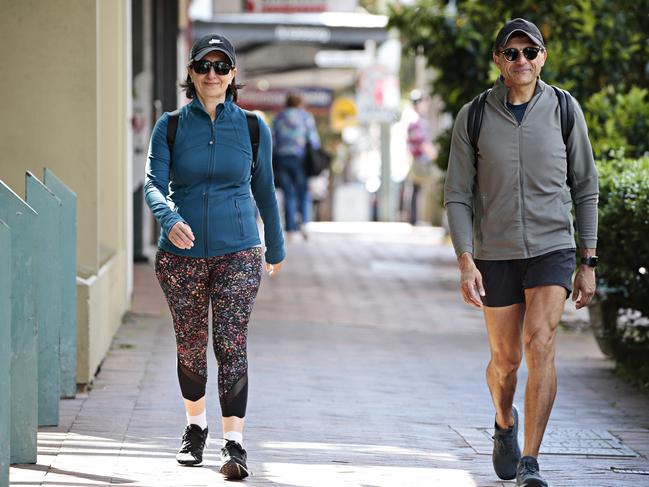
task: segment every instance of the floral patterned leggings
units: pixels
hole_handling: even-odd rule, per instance
[[[243,418],[246,411],[248,386],[247,337],[248,322],[261,280],[261,249],[256,247],[225,255],[206,258],[186,257],[159,250],[156,256],[155,271],[168,303],[173,320],[177,347],[177,368],[181,391],[184,398],[193,401],[204,398],[207,380],[208,313],[210,300],[212,304],[213,345],[218,365],[218,386],[220,403],[223,417],[235,416]]]

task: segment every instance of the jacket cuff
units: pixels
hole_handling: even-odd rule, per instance
[[[282,262],[285,258],[286,254],[284,248],[280,247],[281,248],[267,248],[265,254],[265,261],[270,264],[276,264]]]
[[[589,239],[591,238],[585,239],[581,239],[580,237],[579,242],[580,249],[581,248],[596,249],[597,247],[597,239]]]
[[[170,215],[170,217],[162,224],[161,225],[166,233],[169,234],[170,231],[176,223],[180,222],[184,222],[183,218],[175,212]]]

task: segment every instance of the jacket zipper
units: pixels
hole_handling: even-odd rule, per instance
[[[530,255],[528,242],[527,237],[527,233],[525,217],[525,201],[524,197],[525,195],[524,184],[522,152],[521,143],[521,124],[519,123],[517,127],[517,131],[519,150],[519,174],[520,196],[521,220],[522,225],[523,229],[523,242],[525,247],[525,251],[527,258]]]
[[[212,164],[215,142],[215,131],[214,124],[216,120],[213,123],[208,113],[208,118],[210,122],[211,130],[211,138],[209,142],[210,147],[208,165],[208,175],[206,185],[204,192],[204,256],[207,258],[209,254],[209,214],[208,210],[209,206],[209,188],[212,176]]]
[[[526,116],[530,107],[531,99],[522,118],[520,123],[512,112],[505,106],[510,115],[515,121],[517,128],[517,133],[519,152],[519,175],[520,197],[519,196],[520,204],[520,214],[523,231],[523,241],[525,248],[525,253],[528,258],[530,254],[529,249],[529,245],[527,237],[527,233],[525,217],[525,201],[524,176],[521,141],[522,140],[521,133],[521,129],[522,123]]]

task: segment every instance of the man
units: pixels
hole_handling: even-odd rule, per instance
[[[571,292],[578,309],[587,305],[595,291],[595,281],[598,185],[596,170],[582,110],[573,98],[574,125],[564,145],[558,94],[538,77],[548,56],[540,30],[532,23],[520,18],[506,23],[497,35],[492,57],[501,75],[487,96],[476,154],[471,143],[467,126],[469,103],[460,110],[454,128],[445,191],[445,201],[451,234],[461,272],[461,293],[465,302],[483,310],[491,352],[486,377],[496,411],[493,458],[494,469],[501,479],[516,479],[518,486],[544,487],[548,485],[539,472],[537,457],[556,393],[555,336],[565,301]],[[524,351],[528,370],[528,379],[525,392],[523,457],[517,442],[518,412],[513,404],[517,374]],[[571,210],[574,201],[579,241],[580,264],[571,286],[576,257]]]

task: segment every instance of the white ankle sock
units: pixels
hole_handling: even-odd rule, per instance
[[[239,432],[235,431],[229,431],[224,433],[224,440],[230,440],[238,442],[242,447],[243,445],[243,434]]]
[[[204,410],[201,414],[194,416],[192,416],[187,413],[186,414],[188,424],[193,424],[197,425],[202,428],[200,429],[205,429],[207,426],[206,414],[206,410]]]

